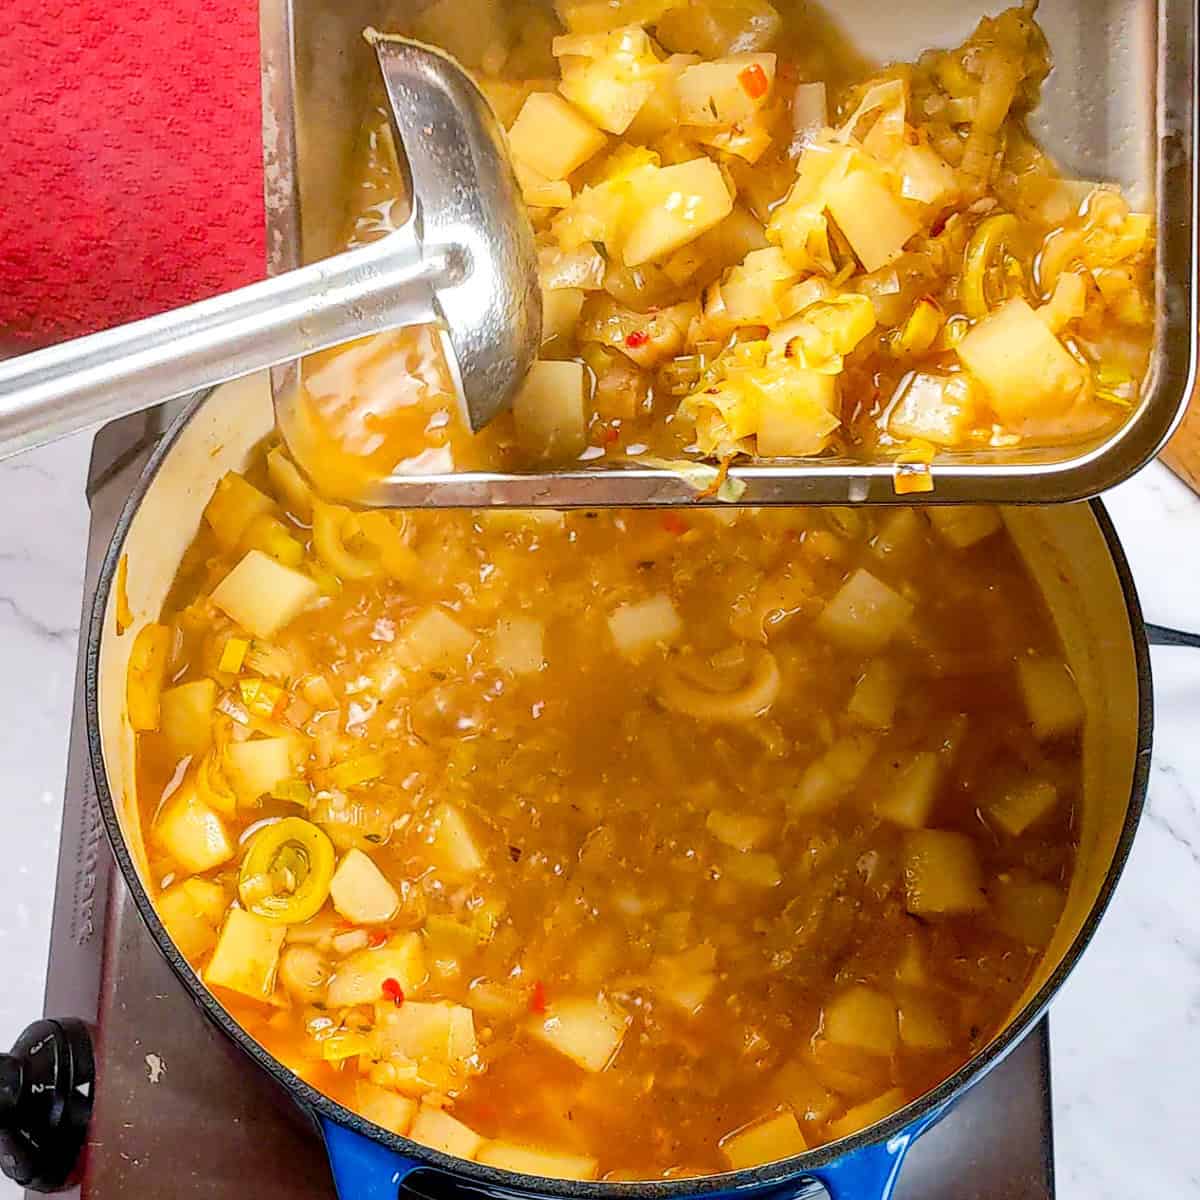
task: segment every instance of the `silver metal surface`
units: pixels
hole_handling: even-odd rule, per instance
[[[440,51],[389,38],[376,45],[387,92],[399,109],[393,116],[399,143],[405,148],[416,198],[405,224],[377,241],[223,295],[161,315],[0,362],[0,458],[93,424],[369,334],[416,324],[434,324],[444,329],[471,425],[477,429],[508,403],[534,358],[540,338],[540,305],[532,233],[503,146],[503,133],[480,93],[457,65]]]
[[[372,36],[389,101],[389,114],[398,145],[402,147],[420,240],[427,250],[450,246],[468,259],[457,281],[438,287],[437,302],[453,351],[447,361],[457,365],[459,386],[473,430],[479,430],[508,405],[537,355],[541,340],[541,297],[533,232],[507,153],[504,131],[480,91],[449,57],[406,40]]]
[[[1037,11],[1056,62],[1032,125],[1069,177],[1119,183],[1137,204],[1151,206],[1157,219],[1157,323],[1151,369],[1140,401],[1125,426],[1105,438],[1071,447],[945,454],[933,465],[934,492],[896,497],[892,464],[864,465],[848,459],[769,461],[732,468],[731,477],[744,483],[743,504],[894,502],[1053,502],[1096,495],[1151,460],[1182,415],[1194,381],[1196,350],[1196,0],[1043,0]],[[281,206],[268,211],[279,270],[330,252],[349,199],[348,150],[365,103],[363,81],[371,63],[355,46],[363,24],[400,27],[425,5],[421,0],[264,0],[264,60],[273,76],[287,74],[288,86],[276,88],[267,128],[290,127],[299,220]],[[392,478],[373,501],[398,506],[606,506],[671,504],[696,501],[696,489],[667,470],[648,468],[581,467],[551,476],[502,473]],[[929,46],[954,44],[968,34],[980,17],[1009,7],[1012,0],[915,0],[884,6],[876,0],[777,0],[801,19],[805,8],[824,9],[860,50],[879,61],[911,59]]]
[[[379,241],[224,295],[143,320],[6,360],[0,367],[0,459],[106,419],[147,408],[153,404],[372,332],[436,320],[434,285],[445,267],[443,258],[423,258],[412,228],[404,228]]]

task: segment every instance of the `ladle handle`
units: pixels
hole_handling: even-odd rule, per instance
[[[438,319],[433,287],[447,266],[438,255],[424,259],[412,223],[374,242],[243,288],[162,314],[0,362],[0,459],[95,424],[366,335]]]

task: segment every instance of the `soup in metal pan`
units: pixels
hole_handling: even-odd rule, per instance
[[[448,48],[470,67],[504,126],[536,233],[544,307],[545,344],[513,412],[473,439],[463,427],[436,340],[429,332],[386,335],[327,353],[307,365],[300,409],[330,490],[353,496],[364,474],[597,462],[833,456],[906,463],[897,486],[922,491],[932,485],[921,465],[946,452],[998,453],[1095,438],[1113,430],[1132,412],[1146,370],[1153,323],[1153,228],[1114,188],[1061,177],[1024,125],[1051,61],[1029,4],[986,19],[962,45],[879,70],[861,61],[810,6],[775,9],[765,0],[560,0],[557,12],[533,2],[436,0],[406,31]],[[387,120],[381,107],[363,128],[348,243],[370,240],[395,227],[401,185]]]
[[[139,740],[139,785],[149,871],[165,926],[200,977],[254,1037],[303,1078],[380,1125],[463,1157],[548,1175],[644,1179],[717,1171],[786,1156],[869,1125],[950,1074],[1000,1029],[1055,929],[1072,868],[1082,706],[1040,598],[994,510],[763,510],[357,513],[317,500],[278,447],[219,484],[160,621],[138,632],[127,700]]]

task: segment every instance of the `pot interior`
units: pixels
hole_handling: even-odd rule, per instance
[[[1011,534],[1047,600],[1087,708],[1083,760],[1083,804],[1077,819],[1079,842],[1076,867],[1062,920],[1041,966],[1009,1019],[1015,1019],[1067,959],[1106,890],[1132,807],[1143,702],[1126,588],[1101,523],[1089,504],[1008,510],[1004,516]],[[99,647],[98,714],[105,769],[118,820],[146,891],[157,890],[147,875],[136,790],[134,735],[125,714],[125,684],[130,648],[141,625],[158,618],[184,551],[196,532],[203,509],[222,473],[244,467],[255,445],[272,429],[273,414],[265,375],[217,388],[193,413],[162,460],[129,518],[120,554],[126,562],[124,592],[133,622],[122,634],[117,632],[118,586],[108,588]]]

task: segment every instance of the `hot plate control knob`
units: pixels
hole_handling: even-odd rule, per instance
[[[74,1170],[85,1140],[93,1102],[94,1062],[90,1035],[81,1020],[65,1019],[36,1021],[21,1034],[9,1054],[0,1054],[0,1169],[17,1184],[46,1193],[65,1187]]]

